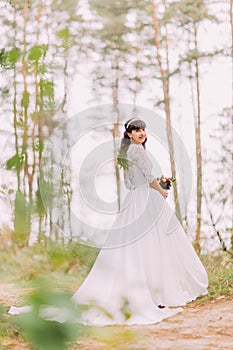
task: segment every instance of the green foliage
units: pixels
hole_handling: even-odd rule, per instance
[[[22,246],[27,245],[30,234],[30,215],[31,209],[30,205],[27,201],[24,194],[20,191],[18,191],[17,190],[15,199],[14,218],[14,232],[13,239],[15,243],[19,246]]]
[[[126,170],[126,168],[127,170],[129,166],[128,164],[128,160],[126,159],[127,158],[121,155],[119,155],[117,159],[119,166]]]
[[[3,87],[1,88],[0,89],[1,95],[4,99],[5,98],[9,95],[10,89],[7,87]]]
[[[45,62],[41,62],[38,67],[38,73],[42,75],[46,73],[48,71],[49,65],[44,63]]]
[[[197,1],[189,0],[180,0],[182,1],[178,1],[170,3],[164,14],[163,21],[167,23],[174,21],[173,20],[173,19],[177,19],[182,27],[190,23],[197,23],[202,21],[206,19],[213,21],[217,21],[216,17],[210,14],[208,10],[204,0],[195,0]]]
[[[69,28],[65,27],[67,28],[64,28],[56,32],[57,37],[61,39],[63,42],[67,42],[71,36]]]
[[[59,268],[68,262],[70,259],[71,258],[68,250],[63,246],[58,243],[54,242],[49,242],[49,244],[47,246],[47,252],[49,261],[51,262],[54,267]]]
[[[147,332],[145,332],[145,329],[139,329],[139,326],[137,329],[121,327],[114,326],[116,327],[110,327],[103,329],[100,328],[95,330],[95,334],[97,339],[101,345],[98,349],[114,350],[131,349],[145,350],[148,349],[148,344],[149,338]]]
[[[53,110],[55,109],[54,90],[54,82],[52,81],[47,80],[43,79],[40,79],[40,97],[43,102],[43,108],[45,108],[48,110]]]
[[[129,303],[127,299],[124,299],[124,302],[121,308],[121,311],[124,316],[125,320],[127,321],[132,315],[132,310],[130,310],[129,305]]]
[[[41,95],[42,95],[44,99],[44,97],[48,98],[49,101],[53,101],[54,99],[54,82],[52,81],[45,80],[41,79],[40,82]]]
[[[17,9],[18,11],[23,9],[25,2],[25,0],[8,0],[8,2],[14,9],[15,10]],[[29,4],[30,6],[30,1]]]
[[[21,54],[20,49],[16,47],[15,47],[8,51],[7,52],[4,48],[1,52],[0,55],[0,65],[5,69],[13,69],[15,66],[17,61],[19,61]]]
[[[77,243],[60,244],[50,240],[48,237],[44,237],[44,243],[39,243],[29,247],[25,247],[15,250],[12,249],[12,245],[14,241],[14,233],[12,233],[11,240],[7,241],[6,233],[0,236],[2,243],[5,247],[9,247],[3,251],[0,256],[0,277],[7,275],[10,279],[10,281],[20,283],[23,285],[36,280],[39,278],[47,276],[53,283],[53,288],[58,287],[63,290],[71,290],[72,287],[76,289],[77,287],[85,277],[90,270],[98,254],[98,250],[90,247],[83,246]]]
[[[121,16],[123,13],[126,14],[128,10],[132,8],[132,4],[133,5],[131,0],[118,0],[114,1],[104,0],[90,0],[90,4],[92,9],[96,10],[99,15],[104,17],[108,17],[110,16],[114,17]]]
[[[62,41],[62,46],[67,50],[72,46],[73,42],[73,37],[68,27],[64,27],[66,28],[61,29],[56,32],[57,37]]]
[[[8,251],[3,251],[0,256],[1,280],[4,281],[3,270],[7,272],[9,281],[13,282],[18,281],[25,286],[32,287],[36,290],[29,299],[22,301],[22,295],[26,293],[28,289],[19,296],[18,300],[21,305],[35,305],[34,310],[22,318],[17,317],[17,323],[12,323],[12,319],[3,315],[0,319],[0,343],[5,336],[20,340],[22,331],[26,340],[30,340],[31,344],[40,349],[70,349],[83,348],[92,342],[99,345],[101,349],[132,349],[136,348],[145,349],[148,342],[148,334],[143,330],[126,329],[125,327],[89,328],[71,324],[71,322],[59,323],[55,321],[50,321],[40,318],[39,311],[42,305],[52,305],[66,309],[70,318],[81,315],[82,309],[75,310],[71,309],[70,297],[81,282],[79,273],[83,271],[86,276],[98,253],[96,249],[90,248],[74,243],[70,243],[65,245],[47,241],[47,246],[39,245],[18,249],[15,254],[11,247]],[[232,298],[233,292],[233,272],[232,259],[226,253],[219,251],[219,253],[209,254],[201,257],[209,275],[209,294],[197,299],[196,304],[204,303],[222,296],[226,298]],[[122,311],[126,319],[131,315],[126,299]],[[53,344],[54,336],[63,344],[51,348],[52,344],[57,345],[56,339]],[[63,254],[62,262],[57,258],[58,254]],[[45,339],[39,339],[39,335],[44,334]],[[37,278],[43,276],[43,280]]]
[[[117,161],[120,167],[121,167],[126,170],[127,170],[129,166],[127,157],[127,153],[128,147],[124,146],[121,146],[121,147],[118,153],[117,157]]]
[[[47,51],[47,46],[45,45],[34,45],[30,50],[28,54],[28,60],[36,64],[38,64],[39,60],[43,57],[44,57]]]
[[[20,327],[24,334],[26,339],[39,349],[44,350],[65,350],[67,347],[67,342],[79,337],[83,332],[83,327],[75,325],[72,322],[80,317],[80,312],[75,310],[72,302],[71,301],[71,295],[66,293],[55,293],[51,291],[51,287],[48,283],[48,281],[41,280],[38,284],[36,291],[31,295],[27,303],[32,306],[30,312],[16,316],[15,319],[16,324]],[[43,316],[43,313],[48,306],[56,309],[52,312],[52,316],[50,315]],[[54,320],[53,317],[61,317],[61,313],[64,313],[64,319],[60,319],[59,322]]]
[[[2,305],[0,305],[0,350],[8,350],[9,348],[5,342],[4,340],[6,339],[10,339],[13,340],[14,338],[19,340],[20,342],[21,338],[19,335],[18,329],[14,323],[13,323],[11,317],[10,319],[8,315],[6,315],[6,308]]]
[[[91,0],[90,3],[91,8],[96,11],[98,15],[102,17],[103,28],[98,31],[97,35],[101,37],[101,40],[105,42],[109,47],[104,48],[105,51],[109,50],[120,49],[121,52],[126,50],[128,46],[126,42],[124,41],[123,36],[124,34],[128,33],[128,28],[125,23],[126,23],[126,17],[129,10],[132,6],[130,1],[123,1],[121,0],[117,1],[113,1],[103,0],[105,1],[97,0]]]
[[[55,195],[52,182],[46,181],[43,179],[42,174],[39,179],[39,187],[40,195],[43,201],[45,206],[47,207],[51,207],[53,204],[53,202]]]
[[[23,166],[25,162],[25,157],[24,155],[16,154],[13,156],[8,160],[7,159],[6,166],[7,170],[13,170],[20,171]]]
[[[76,11],[77,13],[77,9],[80,5],[79,6],[79,1],[75,0],[68,0],[64,1],[59,1],[61,2],[56,1],[52,1],[50,7],[51,5],[51,8],[52,12],[59,11],[61,14],[63,11],[69,14],[69,18],[76,21],[80,21],[81,20],[79,16],[77,16]]]
[[[82,270],[88,272],[93,264],[95,260],[98,253],[97,249],[90,247],[77,243],[69,243],[65,245],[62,245],[58,243],[50,241],[47,245],[47,254],[49,260],[55,268],[61,268],[61,266],[68,272],[72,266],[77,266],[77,262],[82,268]]]
[[[189,62],[189,63],[195,60],[197,60],[201,58],[212,58],[218,55],[223,53],[223,50],[216,50],[212,52],[206,53],[208,52],[202,52],[192,49],[194,50],[189,50],[184,57],[182,57],[179,61],[180,64],[185,62]]]
[[[228,295],[231,296],[233,295],[233,261],[232,257],[225,252],[219,251],[218,254],[209,254],[201,257],[202,260],[207,271],[209,280],[208,295],[205,296],[197,300],[198,303],[203,303],[210,299],[211,300],[217,297],[225,295],[227,297]]]
[[[23,96],[21,100],[21,105],[25,110],[28,109],[30,100],[30,93],[26,90],[27,91],[23,91]]]
[[[0,303],[0,318],[3,316],[4,312],[4,308]]]
[[[42,141],[40,141],[34,145],[34,150],[39,152],[43,152],[44,146],[44,142]]]
[[[45,209],[44,203],[41,196],[41,195],[39,188],[36,192],[35,205],[35,212],[39,214],[41,216],[45,215],[46,213],[46,207]]]

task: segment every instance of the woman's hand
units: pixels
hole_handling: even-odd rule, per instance
[[[153,183],[150,183],[150,186],[157,190],[157,191],[161,193],[162,196],[166,199],[168,196],[168,191],[162,188],[159,183],[159,180],[155,179],[151,182]]]
[[[164,198],[166,199],[168,196],[168,190],[162,189],[162,187],[160,191],[159,191]]]

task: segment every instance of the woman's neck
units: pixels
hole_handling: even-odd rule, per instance
[[[134,141],[135,140],[131,140],[131,144],[142,145],[142,143]]]

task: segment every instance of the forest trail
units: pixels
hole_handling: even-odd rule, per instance
[[[191,303],[184,308],[183,312],[159,324],[150,327],[146,327],[146,332],[154,338],[148,349],[165,350],[189,350],[211,350],[223,349],[229,350],[233,350],[233,304],[232,300],[227,300],[223,297],[219,297],[219,298],[200,306],[195,303]]]
[[[136,333],[144,334],[146,337],[143,339],[138,338],[134,341],[131,339],[123,344],[109,347],[96,336],[89,338],[84,338],[77,342],[78,349],[85,350],[105,350],[109,349],[126,350],[130,349],[137,350],[219,350],[233,350],[233,299],[228,296],[222,296],[209,301],[204,304],[199,304],[196,302],[191,303],[184,307],[182,312],[160,323],[154,325],[146,326],[116,327],[119,339],[123,331],[129,329]],[[17,300],[21,299],[23,294],[30,291],[27,289],[18,289],[14,284],[0,284],[0,303],[4,306],[8,306],[17,304]],[[10,339],[6,337],[2,345],[7,349],[18,350],[30,350],[27,345],[22,343],[21,339]]]

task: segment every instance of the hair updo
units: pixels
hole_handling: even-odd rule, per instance
[[[133,129],[134,130],[144,129],[146,128],[146,124],[143,120],[135,118],[130,118],[124,125],[125,129],[119,150],[117,160],[119,165],[125,169],[129,168],[128,167],[127,156],[127,151],[131,142],[130,138],[127,133],[131,133]],[[145,149],[145,144],[147,140],[147,137],[144,142],[142,144]]]

